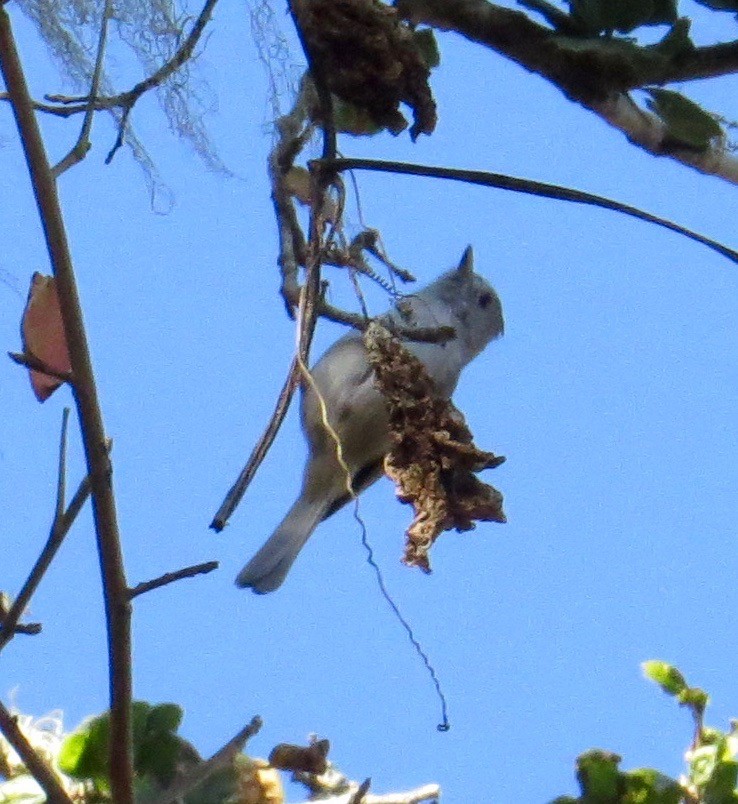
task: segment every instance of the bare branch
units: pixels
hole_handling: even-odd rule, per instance
[[[20,729],[15,718],[1,701],[0,703],[0,730],[20,757],[26,767],[36,780],[44,791],[50,804],[72,804],[72,801],[53,772],[31,745]],[[1,6],[0,13],[4,13]]]
[[[371,785],[371,778],[367,778],[361,783],[356,791],[352,796],[350,800],[350,804],[361,804],[366,801],[366,797]]]
[[[402,17],[415,23],[424,23],[440,29],[456,31],[472,41],[489,47],[531,71],[546,77],[575,99],[584,101],[603,100],[612,95],[648,85],[718,77],[738,71],[738,40],[671,54],[652,47],[643,47],[629,40],[577,37],[577,45],[573,47],[569,36],[533,21],[525,13],[500,6],[487,0],[397,0],[395,4]]]
[[[358,169],[455,180],[484,186],[599,207],[612,210],[659,226],[678,233],[711,249],[732,261],[738,263],[738,252],[720,243],[670,221],[626,204],[601,196],[562,186],[513,177],[503,174],[472,170],[456,169],[388,161],[353,158],[341,158],[332,161],[332,166],[338,171]]]
[[[307,76],[303,80],[292,110],[277,121],[278,140],[271,152],[268,161],[273,201],[280,239],[279,262],[282,279],[281,292],[289,313],[303,301],[310,315],[302,315],[297,357],[292,360],[287,376],[268,424],[236,481],[229,490],[209,526],[217,532],[223,531],[274,441],[288,410],[300,376],[299,360],[306,361],[316,316],[322,312],[328,317],[360,328],[365,325],[366,318],[341,311],[326,304],[320,297],[320,262],[322,254],[320,212],[329,171],[319,171],[320,177],[315,179],[310,225],[310,248],[306,246],[291,196],[285,185],[285,177],[313,130],[309,117],[309,105],[314,102],[314,81]],[[323,118],[329,121],[324,128],[324,154],[335,154],[335,130],[332,126],[332,109],[323,107]],[[302,294],[299,284],[299,267],[304,264],[308,273],[309,298]],[[330,103],[330,98],[323,95],[322,104]]]
[[[73,106],[64,106],[54,105],[37,101],[32,101],[33,110],[38,111],[64,118],[70,117],[79,113],[84,113],[87,109],[87,104],[80,104]],[[0,95],[0,100],[10,101],[10,94],[3,91]]]
[[[66,463],[68,422],[70,409],[66,406],[63,410],[59,454],[58,467],[57,492],[54,519],[54,526],[63,514],[66,501]]]
[[[121,549],[107,444],[75,277],[54,177],[50,168],[12,32],[10,19],[4,7],[0,9],[0,68],[9,94],[37,203],[56,284],[69,354],[75,381],[72,387],[79,418],[92,494],[93,511],[104,593],[108,639],[111,708],[110,763],[111,788],[116,804],[133,804],[133,769],[131,719],[132,680],[131,661],[130,605]]]
[[[198,765],[182,779],[177,782],[158,799],[156,804],[171,804],[183,798],[219,770],[231,764],[235,758],[242,750],[246,742],[260,731],[262,724],[261,717],[255,716],[248,725],[240,731],[225,745],[208,760]]]
[[[27,635],[37,635],[42,632],[42,627],[40,623],[29,623],[25,624],[20,624],[15,626],[14,630],[16,634]]]
[[[272,416],[264,432],[252,451],[247,462],[236,481],[227,494],[211,523],[209,527],[219,533],[224,529],[273,443],[289,408],[290,403],[300,375],[297,361],[293,358],[284,384],[279,396]]]
[[[89,98],[82,127],[77,142],[71,150],[51,171],[56,179],[68,169],[84,159],[91,147],[90,134],[95,108],[94,104],[97,98],[102,74],[104,55],[106,44],[109,21],[112,15],[112,0],[105,0],[100,28],[96,60],[90,88]]]
[[[47,542],[17,597],[6,611],[0,611],[0,652],[16,633],[29,634],[38,634],[42,628],[39,624],[18,625],[19,620],[60,546],[63,540],[89,495],[90,487],[88,479],[84,479],[65,513],[66,457],[67,433],[69,408],[64,408],[60,441],[57,488],[57,495],[54,518]]]
[[[55,517],[46,543],[23,586],[0,623],[0,652],[12,638],[15,632],[20,632],[17,624],[61,545],[65,537],[90,494],[90,484],[88,476],[81,483],[66,510],[61,516]]]
[[[172,74],[191,58],[204,30],[212,15],[217,0],[206,0],[189,34],[181,46],[171,58],[150,76],[133,86],[130,90],[111,96],[93,97],[95,96],[83,96],[47,95],[46,100],[63,106],[68,106],[72,114],[86,112],[90,103],[95,111],[105,110],[115,107],[130,109],[144,93],[163,84]],[[38,109],[51,113],[66,116],[57,105]]]
[[[167,573],[155,579],[137,584],[137,585],[129,590],[129,598],[132,599],[140,595],[182,579],[197,576],[195,575],[206,574],[218,568],[220,562],[216,561],[210,561],[181,569],[173,572]]]

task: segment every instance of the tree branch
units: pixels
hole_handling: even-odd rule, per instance
[[[224,529],[247,489],[273,443],[289,408],[292,397],[300,375],[296,359],[293,358],[284,384],[277,401],[274,411],[264,432],[252,451],[247,462],[236,481],[230,488],[209,527],[219,533]]]
[[[129,590],[129,597],[132,599],[140,595],[182,579],[193,577],[200,574],[206,574],[218,568],[220,562],[214,561],[211,561],[184,568],[180,570],[164,574],[158,578],[138,584]]]
[[[58,178],[62,173],[84,159],[91,147],[90,136],[95,109],[94,105],[97,98],[103,70],[103,64],[109,21],[112,15],[112,0],[105,0],[100,27],[96,60],[90,88],[89,98],[82,127],[77,142],[71,150],[52,170],[54,177]]]
[[[59,471],[59,481],[58,486],[60,490],[57,500],[57,508],[47,541],[22,588],[0,623],[0,652],[20,628],[17,624],[56,554],[64,539],[90,494],[89,476],[84,478],[66,509],[60,512],[60,502],[63,506],[62,482],[65,460],[65,439],[63,435],[60,448]]]
[[[92,495],[93,511],[105,602],[108,642],[111,712],[110,759],[111,787],[115,804],[133,804],[133,776],[131,722],[132,677],[131,660],[130,605],[121,549],[107,444],[75,278],[55,182],[45,150],[13,36],[9,17],[4,7],[0,11],[0,67],[10,98],[38,207],[57,290],[74,379],[72,388],[79,418]]]
[[[10,744],[20,757],[25,766],[44,791],[50,804],[72,804],[72,801],[53,772],[34,749],[18,726],[16,719],[1,701],[0,704],[0,729]],[[4,11],[0,5],[0,15]]]
[[[655,156],[668,156],[707,175],[713,175],[738,185],[738,158],[720,146],[711,147],[702,152],[681,149],[676,152],[672,147],[665,151],[665,143],[669,141],[669,134],[666,125],[655,115],[641,108],[626,94],[621,94],[600,103],[593,104],[590,108],[611,126],[619,130],[633,143]]]
[[[39,110],[66,116],[61,110],[65,107],[72,110],[72,114],[86,112],[91,102],[95,111],[105,110],[115,107],[130,109],[144,93],[161,85],[178,69],[191,58],[194,50],[204,30],[212,15],[217,0],[206,0],[185,41],[171,58],[150,76],[134,85],[130,90],[111,96],[94,97],[84,96],[47,95],[45,100],[62,105],[61,107],[38,104]]]
[[[714,148],[701,155],[685,148],[676,148],[667,141],[664,128],[652,126],[649,137],[637,136],[614,111],[622,103],[627,92],[643,87],[697,79],[713,78],[738,71],[738,41],[696,48],[684,53],[669,54],[655,47],[644,47],[623,39],[570,37],[534,22],[524,13],[501,7],[484,0],[396,0],[395,4],[402,17],[416,24],[422,23],[444,30],[457,32],[471,41],[489,47],[528,70],[545,78],[558,87],[568,98],[581,104],[627,135],[630,140],[656,155],[667,156],[708,174],[716,175],[732,182],[738,181],[738,161],[720,148]],[[656,132],[662,135],[657,141]]]

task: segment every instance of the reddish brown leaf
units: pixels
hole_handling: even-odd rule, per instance
[[[29,293],[21,324],[21,334],[25,357],[38,368],[29,368],[31,384],[35,395],[40,402],[45,401],[63,382],[57,375],[66,375],[71,373],[71,368],[68,350],[54,278],[34,272]],[[46,373],[37,367],[47,367],[53,374]]]

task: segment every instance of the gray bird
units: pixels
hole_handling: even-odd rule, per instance
[[[444,343],[404,341],[405,348],[421,360],[442,397],[450,398],[457,384],[462,369],[505,330],[501,304],[495,291],[484,278],[473,272],[473,251],[469,246],[463,254],[460,264],[417,293],[403,297],[381,320],[386,324],[407,328],[454,327],[455,337]],[[272,535],[236,577],[236,586],[250,588],[259,595],[273,591],[281,585],[297,556],[319,523],[333,514],[349,501],[346,473],[337,459],[335,440],[325,428],[317,395],[310,385],[303,383],[301,403],[301,423],[308,445],[308,457],[299,496]],[[360,333],[352,331],[341,338],[324,354],[310,372],[325,403],[330,424],[340,440],[343,460],[350,470],[353,490],[358,494],[380,477],[384,458],[390,447],[387,412],[384,399],[375,386],[373,374]]]

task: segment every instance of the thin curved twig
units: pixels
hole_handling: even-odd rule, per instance
[[[69,410],[65,408],[60,446],[56,509],[54,518],[47,541],[19,593],[0,622],[0,652],[19,630],[18,623],[68,532],[90,494],[90,485],[89,478],[85,477],[78,488],[68,506],[64,510],[64,480],[66,469],[66,427]]]
[[[738,263],[738,252],[718,242],[668,220],[623,203],[598,195],[562,186],[483,171],[459,169],[390,161],[353,158],[338,158],[329,163],[338,171],[359,169],[435,178],[448,179],[500,189],[599,207],[612,210],[662,227],[682,235],[715,251],[733,262]]]
[[[103,62],[106,45],[109,21],[112,16],[112,0],[105,0],[100,26],[97,53],[86,110],[82,127],[77,141],[68,154],[57,163],[52,170],[54,177],[58,178],[63,173],[84,159],[91,147],[90,136],[95,109],[95,104],[98,94],[103,71]]]
[[[219,561],[209,561],[167,573],[157,578],[137,584],[129,590],[129,597],[132,599],[140,595],[172,583],[182,579],[194,577],[194,576],[209,573],[218,568]]]

